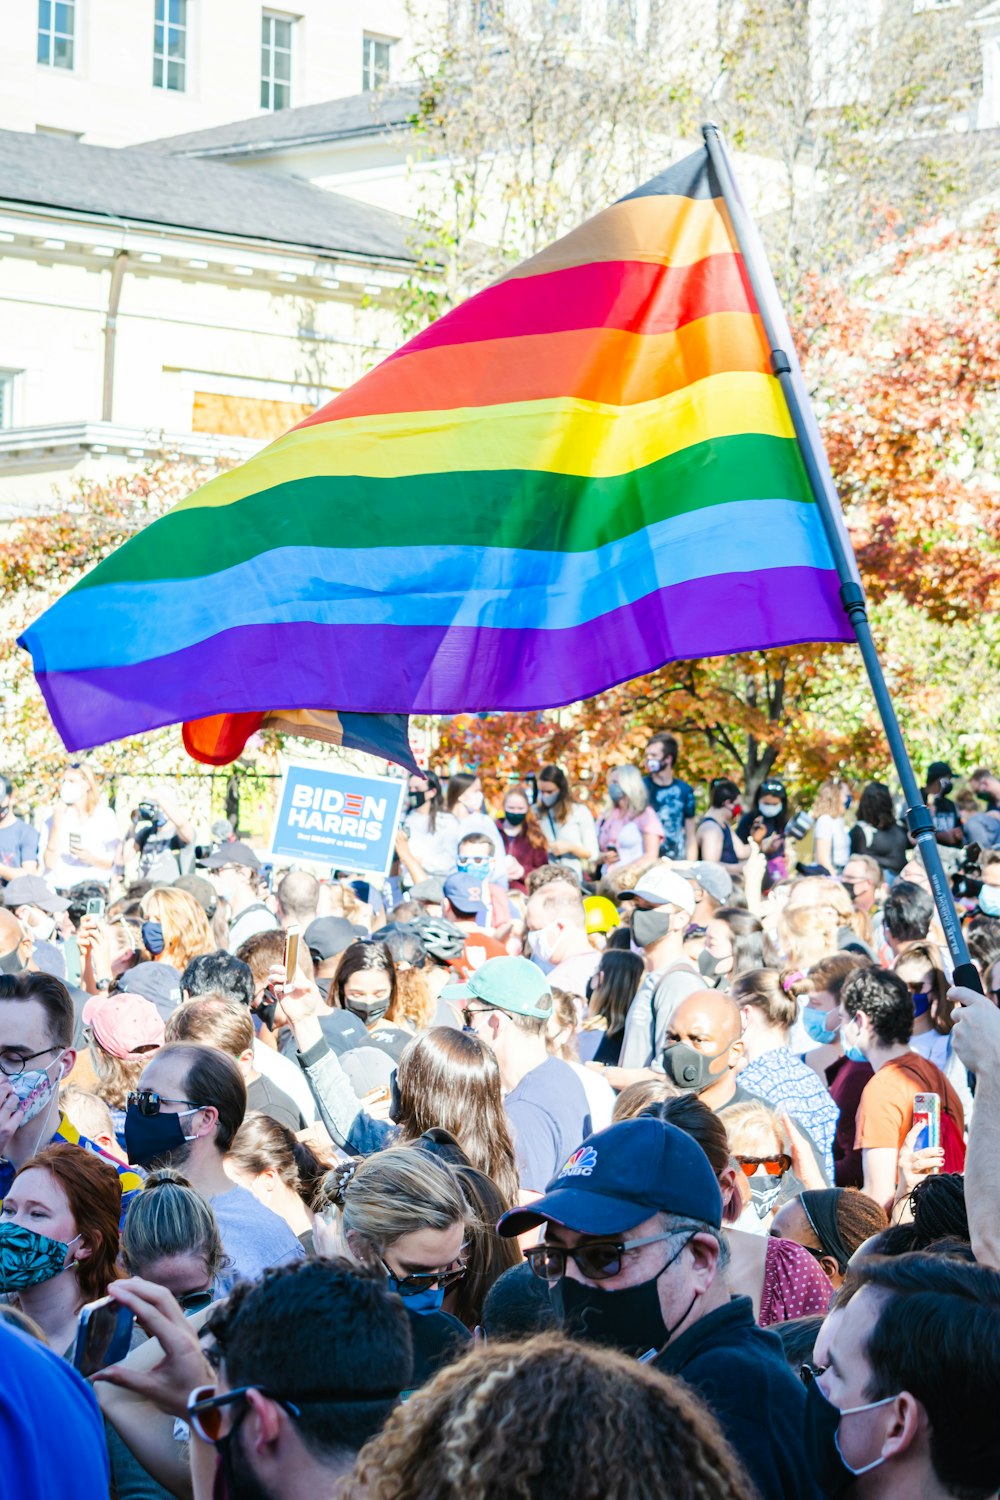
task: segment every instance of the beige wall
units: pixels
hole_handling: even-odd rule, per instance
[[[76,0],[76,53],[73,71],[37,63],[37,0],[8,0],[3,6],[3,40],[0,49],[0,128],[30,131],[40,127],[79,133],[91,144],[123,145],[209,127],[260,113],[261,9],[296,18],[293,40],[292,105],[308,104],[361,92],[362,85],[362,34],[366,32],[403,39],[406,28],[406,0],[365,0],[358,6],[342,0],[296,0],[295,5],[261,5],[260,0],[189,0],[188,87],[183,93],[153,88],[153,0]],[[405,69],[405,42],[394,54],[394,70]]]

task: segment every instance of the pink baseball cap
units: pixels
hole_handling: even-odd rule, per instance
[[[95,1040],[109,1054],[124,1060],[136,1061],[163,1045],[165,1032],[164,1023],[155,1006],[147,999],[128,993],[116,993],[108,995],[97,995],[88,1000],[84,1006],[82,1018],[84,1025],[90,1028]]]

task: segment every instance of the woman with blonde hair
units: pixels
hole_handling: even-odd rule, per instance
[[[395,1409],[382,1432],[365,1446],[338,1494],[342,1500],[489,1500],[500,1494],[516,1495],[522,1500],[659,1500],[668,1492],[671,1500],[752,1500],[755,1491],[712,1416],[685,1384],[615,1351],[548,1332],[525,1342],[480,1345]]]
[[[141,910],[145,920],[142,927],[143,941],[155,960],[166,962],[182,973],[191,959],[214,951],[215,944],[204,909],[189,892],[171,887],[155,887],[142,898]],[[157,952],[156,943],[162,944]]]
[[[317,1205],[322,1216],[314,1228],[315,1245],[322,1255],[344,1255],[361,1265],[382,1273],[411,1315],[415,1357],[414,1386],[420,1386],[469,1339],[469,1332],[458,1319],[442,1311],[445,1294],[465,1277],[473,1213],[454,1168],[426,1149],[397,1146],[360,1161],[350,1161],[333,1169],[320,1187]]]
[[[65,890],[83,881],[109,883],[121,845],[115,814],[102,798],[98,781],[92,769],[84,763],[74,762],[65,772],[52,810],[43,826],[43,873],[58,890]]]
[[[845,784],[835,779],[829,779],[820,786],[813,808],[814,825],[814,862],[833,874],[839,873],[847,862],[851,852],[849,835],[844,814],[850,802],[850,794]]]
[[[644,859],[656,859],[664,836],[662,825],[649,804],[645,781],[637,767],[626,764],[614,767],[608,774],[607,783],[609,801],[597,825],[597,835],[604,876],[613,876],[626,867]]]
[[[128,1275],[140,1277],[170,1291],[186,1314],[201,1311],[215,1299],[215,1281],[228,1264],[214,1210],[180,1173],[166,1168],[150,1173],[131,1203],[121,1231],[121,1262]]]

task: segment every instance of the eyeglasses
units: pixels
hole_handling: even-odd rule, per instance
[[[193,1109],[201,1108],[188,1099],[172,1099],[166,1098],[149,1089],[141,1089],[136,1091],[129,1092],[127,1096],[127,1105],[136,1107],[141,1115],[151,1117],[158,1115],[162,1105],[167,1104],[183,1105]]]
[[[380,1260],[383,1269],[401,1297],[413,1296],[436,1287],[446,1290],[464,1278],[468,1267],[463,1261],[446,1268],[436,1269],[399,1276]],[[467,1247],[463,1247],[462,1254],[467,1254]]]
[[[759,1167],[763,1167],[768,1176],[782,1176],[791,1168],[792,1162],[790,1157],[783,1153],[777,1156],[765,1158],[746,1156],[737,1156],[736,1160],[747,1177],[753,1176]]]
[[[0,1053],[0,1070],[6,1077],[15,1077],[24,1072],[28,1064],[36,1058],[50,1052],[59,1050],[58,1043],[32,1053],[26,1054],[5,1051]]]
[[[244,1401],[251,1390],[255,1390],[279,1406],[295,1420],[301,1417],[301,1407],[312,1404],[350,1404],[365,1405],[377,1403],[394,1402],[399,1398],[399,1390],[355,1391],[342,1389],[322,1391],[304,1395],[296,1394],[294,1399],[277,1394],[262,1386],[250,1385],[217,1395],[214,1385],[204,1385],[195,1388],[189,1395],[187,1406],[189,1424],[202,1440],[215,1445],[222,1436],[222,1411],[228,1405]]]
[[[800,1380],[807,1386],[818,1380],[821,1375],[826,1371],[827,1367],[818,1365],[810,1361],[802,1363],[799,1369]]]
[[[201,1291],[193,1291],[179,1295],[176,1299],[179,1305],[186,1314],[194,1314],[210,1306],[215,1299],[215,1292],[209,1288]]]
[[[630,1241],[593,1241],[570,1249],[562,1246],[543,1244],[526,1250],[524,1254],[533,1272],[538,1278],[550,1283],[560,1280],[565,1276],[567,1260],[572,1259],[582,1274],[590,1280],[596,1281],[613,1278],[621,1272],[624,1254],[648,1245],[667,1241],[676,1237],[676,1231]]]
[[[476,1007],[466,1006],[461,1011],[464,1023],[467,1028],[472,1028],[472,1017],[478,1014],[484,1013],[492,1007],[480,1006]]]

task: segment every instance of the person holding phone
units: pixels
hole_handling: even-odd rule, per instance
[[[43,826],[43,865],[46,878],[60,891],[85,880],[109,882],[121,845],[115,814],[102,796],[97,778],[89,766],[74,762],[64,774],[55,803]]]
[[[86,1304],[106,1295],[108,1284],[116,1279],[122,1190],[118,1173],[111,1162],[68,1143],[48,1146],[21,1167],[5,1197],[0,1218],[0,1292],[14,1298],[15,1304],[41,1328],[52,1350],[72,1360],[81,1310]]]

